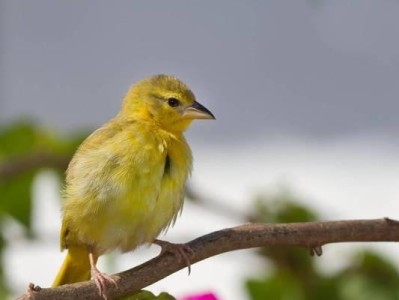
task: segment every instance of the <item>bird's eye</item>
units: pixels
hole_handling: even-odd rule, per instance
[[[168,105],[172,107],[176,107],[180,105],[180,101],[178,99],[174,98],[169,98],[168,101]]]

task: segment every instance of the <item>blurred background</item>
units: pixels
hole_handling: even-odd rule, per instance
[[[184,211],[177,223],[163,238],[175,242],[184,242],[212,231],[250,221],[279,222],[387,217],[399,218],[399,83],[399,2],[394,0],[325,1],[321,0],[284,1],[126,1],[110,2],[105,0],[76,2],[43,0],[29,1],[1,0],[0,6],[0,298],[5,299],[23,293],[30,281],[45,288],[50,285],[65,254],[59,252],[60,195],[65,167],[78,144],[93,130],[115,115],[130,84],[148,75],[163,73],[176,75],[191,87],[199,101],[216,115],[217,121],[196,122],[186,134],[195,157],[194,170]],[[322,257],[312,259],[304,249],[264,249],[239,251],[212,258],[194,265],[190,276],[183,270],[149,287],[154,294],[164,291],[179,299],[209,293],[220,299],[399,299],[399,247],[392,243],[326,245]],[[101,259],[100,266],[110,273],[127,269],[157,255],[159,249],[155,246],[122,255],[114,254]]]

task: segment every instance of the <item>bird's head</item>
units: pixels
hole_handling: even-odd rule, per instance
[[[173,132],[183,132],[191,123],[195,119],[215,119],[214,115],[207,109],[196,101],[193,93],[184,83],[175,77],[167,75],[156,75],[138,82],[131,87],[124,99],[120,115],[124,118],[148,122],[152,122],[164,129]]]

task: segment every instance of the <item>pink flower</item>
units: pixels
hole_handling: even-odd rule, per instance
[[[219,300],[219,299],[214,293],[208,292],[210,293],[205,293],[193,295],[183,297],[181,300]]]

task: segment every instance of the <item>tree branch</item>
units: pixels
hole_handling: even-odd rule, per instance
[[[399,221],[386,218],[384,219],[317,222],[277,224],[251,223],[232,228],[225,229],[202,236],[186,244],[194,251],[190,260],[192,264],[213,256],[226,252],[241,249],[279,245],[292,246],[297,246],[309,249],[312,253],[321,254],[321,246],[329,243],[348,242],[376,242],[399,241]],[[156,282],[185,267],[184,261],[179,262],[171,253],[166,253],[136,267],[112,276],[116,281],[119,287],[109,286],[109,297],[112,299],[139,291],[147,286]],[[60,300],[79,299],[101,299],[94,281],[89,281],[52,288],[30,288],[27,293],[17,299],[24,300],[41,300],[56,299]]]
[[[25,172],[45,167],[59,169],[65,171],[72,156],[52,153],[43,151],[44,152],[36,152],[16,157],[7,161],[0,163],[0,179],[8,179],[15,176]]]

